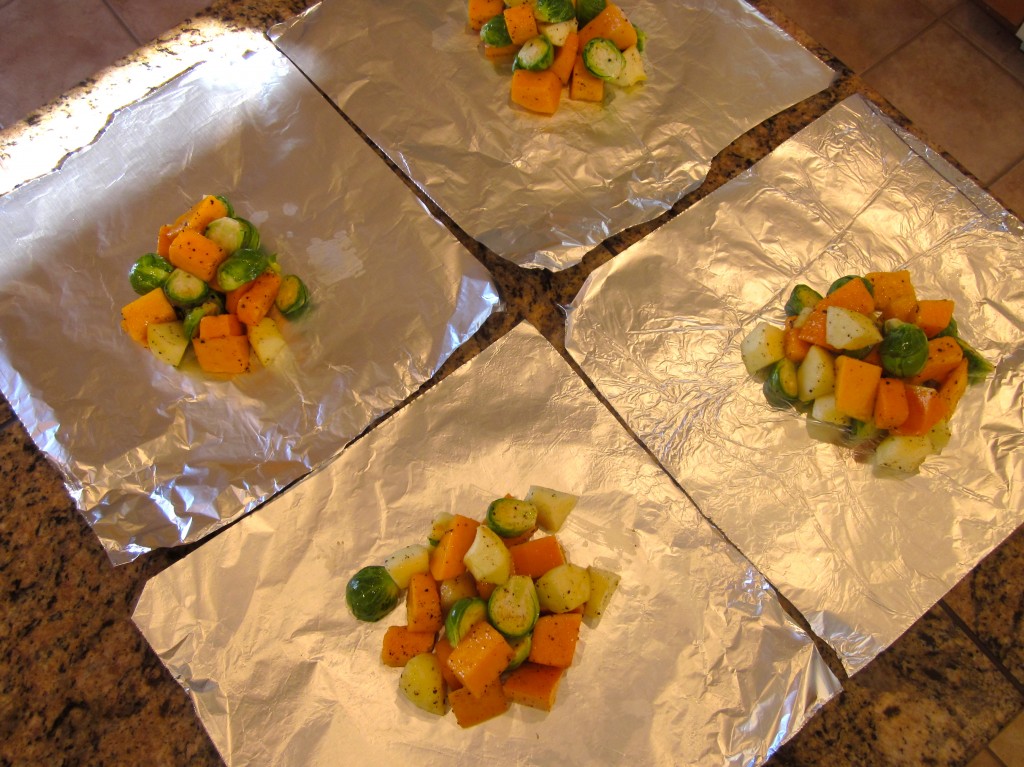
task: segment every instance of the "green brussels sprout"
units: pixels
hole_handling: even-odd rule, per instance
[[[265,272],[270,264],[267,256],[254,250],[246,249],[240,249],[220,264],[217,271],[217,282],[223,291],[232,291],[255,279]]]
[[[346,590],[346,601],[353,615],[359,620],[371,622],[377,621],[389,614],[398,604],[401,592],[398,586],[384,566],[372,564],[361,569],[349,580]]]
[[[233,206],[227,198],[222,195],[214,195],[214,197],[222,203],[225,207],[227,211],[227,216],[234,216],[234,211]]]
[[[260,243],[260,234],[254,225],[246,219],[235,217],[223,217],[213,221],[207,226],[204,235],[219,245],[222,249],[231,254],[240,249],[258,250]]]
[[[139,258],[132,266],[129,273],[129,280],[132,288],[136,293],[143,295],[163,286],[167,279],[174,270],[174,266],[163,257],[155,253],[148,253]]]
[[[603,11],[607,4],[607,0],[578,0],[576,7],[576,16],[578,23],[581,28]]]
[[[972,385],[982,382],[990,374],[994,371],[994,366],[969,344],[957,336],[956,340],[963,352],[964,357],[968,363],[968,380]]]
[[[498,14],[483,25],[480,31],[481,42],[486,45],[494,47],[503,47],[512,45],[512,41],[508,31],[507,25],[503,14]]]
[[[885,325],[885,335],[879,347],[883,369],[891,375],[898,377],[910,377],[920,372],[926,363],[928,355],[928,340],[925,332],[915,325],[897,320],[888,320]]]
[[[450,609],[445,621],[445,634],[454,647],[469,631],[474,624],[487,619],[487,602],[478,597],[462,597]]]
[[[626,67],[626,59],[614,42],[605,38],[596,37],[589,40],[583,47],[582,56],[583,62],[589,72],[603,80],[612,80],[619,76]]]
[[[830,294],[847,283],[855,279],[860,279],[864,284],[869,293],[873,296],[873,286],[871,282],[859,276],[853,275],[846,275],[835,280],[830,286],[826,294]]]
[[[301,315],[309,306],[309,294],[305,283],[296,275],[290,274],[283,277],[275,302],[276,307],[286,318],[293,319]]]
[[[817,291],[805,284],[798,284],[793,289],[790,296],[785,305],[784,310],[787,316],[797,316],[806,308],[813,308],[823,297]]]
[[[958,326],[955,318],[951,317],[948,325],[934,337],[951,337],[955,339],[959,338],[958,330]]]
[[[170,302],[177,306],[187,308],[200,303],[206,299],[210,292],[208,284],[198,277],[182,269],[174,269],[163,284],[163,291]]]
[[[572,19],[577,15],[572,0],[536,0],[536,5],[534,13],[538,21],[545,23],[558,23]]]
[[[648,38],[647,33],[635,24],[632,24],[637,36],[637,44],[636,42],[637,49],[640,53],[644,53],[647,45],[647,40]]]
[[[771,406],[783,409],[789,409],[798,398],[799,386],[798,382],[797,369],[795,362],[787,358],[783,358],[771,366],[769,373],[763,384],[763,394]]]
[[[554,47],[547,37],[543,35],[538,35],[526,41],[517,53],[513,63],[513,69],[521,69],[535,71],[548,69],[552,64],[554,57]]]
[[[201,321],[204,316],[214,316],[224,312],[224,303],[219,294],[215,292],[210,292],[206,299],[200,304],[189,309],[185,315],[183,322],[183,329],[186,339],[193,339],[196,335]]]

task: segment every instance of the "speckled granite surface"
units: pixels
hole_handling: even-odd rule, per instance
[[[189,552],[189,547],[156,553],[115,570],[62,487],[59,475],[32,444],[5,402],[0,406],[0,766],[157,765],[201,767],[222,764],[183,693],[130,622],[132,610],[146,580]],[[853,679],[846,679],[838,663],[830,663],[846,689],[771,759],[770,765],[963,765],[1024,708],[1024,535],[1020,529],[889,649]],[[224,0],[0,136],[0,193],[49,169],[67,152],[88,143],[115,109],[138,98],[220,46],[264,46],[263,31],[306,7],[302,0]],[[495,317],[442,367],[434,384],[521,321],[531,322],[560,349],[565,329],[559,307],[570,301],[591,271],[752,164],[851,93],[864,93],[905,127],[914,128],[764,0],[754,4],[830,64],[839,73],[831,88],[756,127],[718,155],[706,183],[659,219],[609,239],[575,267],[558,274],[521,269],[489,253],[454,227],[453,231],[492,272],[508,309]]]

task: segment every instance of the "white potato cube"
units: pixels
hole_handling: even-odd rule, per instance
[[[836,398],[833,392],[814,399],[811,412],[811,417],[820,422],[833,424],[840,426],[847,426],[850,422],[850,418],[836,407]]]
[[[260,363],[265,367],[269,367],[285,348],[287,344],[275,321],[269,317],[264,317],[260,322],[249,328],[248,333],[249,341]]]
[[[586,568],[566,562],[549,570],[536,581],[536,589],[541,611],[557,613],[569,612],[586,603],[590,597],[590,576]]]
[[[924,460],[934,453],[933,444],[927,436],[896,435],[890,435],[881,441],[876,449],[874,459],[876,466],[888,468],[907,473],[913,473],[917,471]]]
[[[549,532],[558,532],[578,502],[578,496],[565,492],[540,486],[530,486],[524,500],[533,503],[538,512],[537,519],[538,526]]]
[[[798,398],[804,402],[811,402],[822,396],[833,393],[835,385],[835,376],[834,359],[831,353],[819,346],[814,345],[810,347],[806,356],[797,369],[798,387]]]
[[[748,373],[753,374],[784,357],[784,330],[762,321],[757,324],[741,342],[741,356]]]
[[[414,574],[427,572],[429,569],[431,548],[421,544],[412,544],[395,552],[384,559],[383,565],[397,585],[402,589],[407,588],[411,579]]]
[[[590,582],[590,595],[584,606],[583,616],[591,626],[596,625],[600,620],[621,580],[621,576],[616,573],[600,568],[589,566],[587,570]]]
[[[837,306],[830,306],[826,312],[826,343],[837,349],[851,350],[860,349],[882,342],[882,336],[880,331],[872,318],[859,312]]]
[[[646,80],[647,78],[642,56],[636,44],[622,51],[626,63],[622,71],[617,77],[612,80],[613,84],[622,87],[627,87]]]
[[[477,527],[474,540],[464,557],[466,566],[476,580],[500,585],[506,582],[511,575],[512,561],[509,550],[499,536],[484,524]]]
[[[446,687],[439,658],[432,653],[421,653],[412,657],[403,668],[400,679],[400,688],[406,698],[424,711],[441,716],[446,713]]]
[[[179,321],[165,323],[152,323],[147,326],[147,343],[152,354],[163,362],[175,367],[179,365],[191,341],[185,335],[183,323]]]
[[[577,31],[578,25],[578,21],[574,18],[567,21],[555,23],[543,23],[538,25],[539,31],[547,37],[553,45],[560,47],[564,45],[571,34]]]

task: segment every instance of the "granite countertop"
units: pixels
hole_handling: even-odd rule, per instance
[[[0,595],[3,608],[0,636],[0,765],[222,765],[181,686],[170,676],[131,622],[132,610],[147,579],[187,554],[193,547],[157,552],[115,569],[63,487],[58,472],[33,444],[6,403],[0,403]],[[1024,582],[1024,532],[1018,530],[889,649],[850,680],[824,644],[819,647],[845,689],[768,762],[775,767],[783,765],[965,764],[1024,707],[1024,605],[1019,584]],[[87,144],[115,111],[215,51],[270,45],[262,34],[271,26],[305,9],[302,0],[223,0],[2,134],[0,140],[0,193],[53,167],[65,153]],[[525,318],[564,353],[564,323],[558,306],[568,304],[592,270],[741,172],[850,94],[862,93],[903,126],[929,140],[837,60],[763,0],[752,3],[830,65],[838,74],[830,88],[757,126],[719,154],[705,183],[658,219],[610,238],[575,267],[559,273],[522,269],[494,255],[452,225],[453,232],[490,270],[508,306],[450,358],[428,386],[458,367]],[[447,217],[410,185],[440,219]]]

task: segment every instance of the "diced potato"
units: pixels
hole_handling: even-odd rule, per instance
[[[412,657],[403,668],[400,679],[400,689],[411,702],[426,712],[442,716],[446,714],[446,687],[440,659],[432,653],[421,653]]]
[[[811,412],[811,417],[818,421],[825,423],[829,423],[841,426],[847,426],[850,422],[850,418],[836,407],[836,398],[834,393],[830,393],[821,396],[814,399]]]
[[[741,342],[741,356],[748,373],[753,374],[784,357],[784,333],[783,329],[761,321],[754,328]]]
[[[567,40],[572,33],[577,31],[577,20],[574,18],[567,21],[547,24],[539,24],[539,31],[546,36],[553,45],[561,47],[565,45]]]
[[[553,568],[536,580],[536,589],[541,610],[553,613],[565,613],[574,610],[587,602],[590,597],[590,576],[587,569],[570,563],[566,563]]]
[[[590,583],[590,594],[584,606],[583,616],[593,626],[600,620],[620,582],[621,578],[618,574],[601,568],[590,566],[587,570]]]
[[[882,335],[872,318],[859,312],[838,306],[829,306],[826,312],[826,341],[828,345],[838,349],[850,350],[861,349],[882,342]]]
[[[538,510],[537,519],[538,526],[549,532],[558,532],[576,505],[578,497],[569,493],[540,486],[531,486],[524,499],[534,504]]]
[[[500,585],[506,582],[511,575],[512,561],[511,554],[500,537],[485,525],[479,525],[473,542],[463,559],[467,568],[478,582],[492,583]]]
[[[429,571],[430,555],[430,548],[422,544],[414,544],[405,547],[395,552],[384,559],[383,565],[397,585],[402,589],[407,588],[411,577],[417,573],[424,573]]]
[[[146,329],[148,346],[153,355],[163,362],[175,367],[179,365],[189,345],[190,340],[185,335],[183,323],[179,321],[149,324]]]
[[[932,445],[933,454],[938,455],[948,444],[952,436],[950,424],[948,420],[943,420],[938,423],[928,432],[927,436]]]
[[[621,52],[626,62],[622,71],[612,82],[616,85],[622,87],[627,87],[646,80],[647,78],[642,55],[636,45],[633,45]]]
[[[798,394],[799,399],[804,402],[811,402],[822,396],[833,393],[835,385],[835,376],[834,359],[830,352],[821,347],[815,345],[810,348],[805,358],[801,363],[797,371],[798,385],[799,389]]]
[[[248,329],[249,342],[261,364],[265,367],[269,367],[285,348],[287,344],[276,322],[270,317],[265,317]]]
[[[875,465],[908,473],[916,472],[925,459],[934,454],[934,450],[932,442],[928,436],[889,435],[880,442],[874,455]]]

